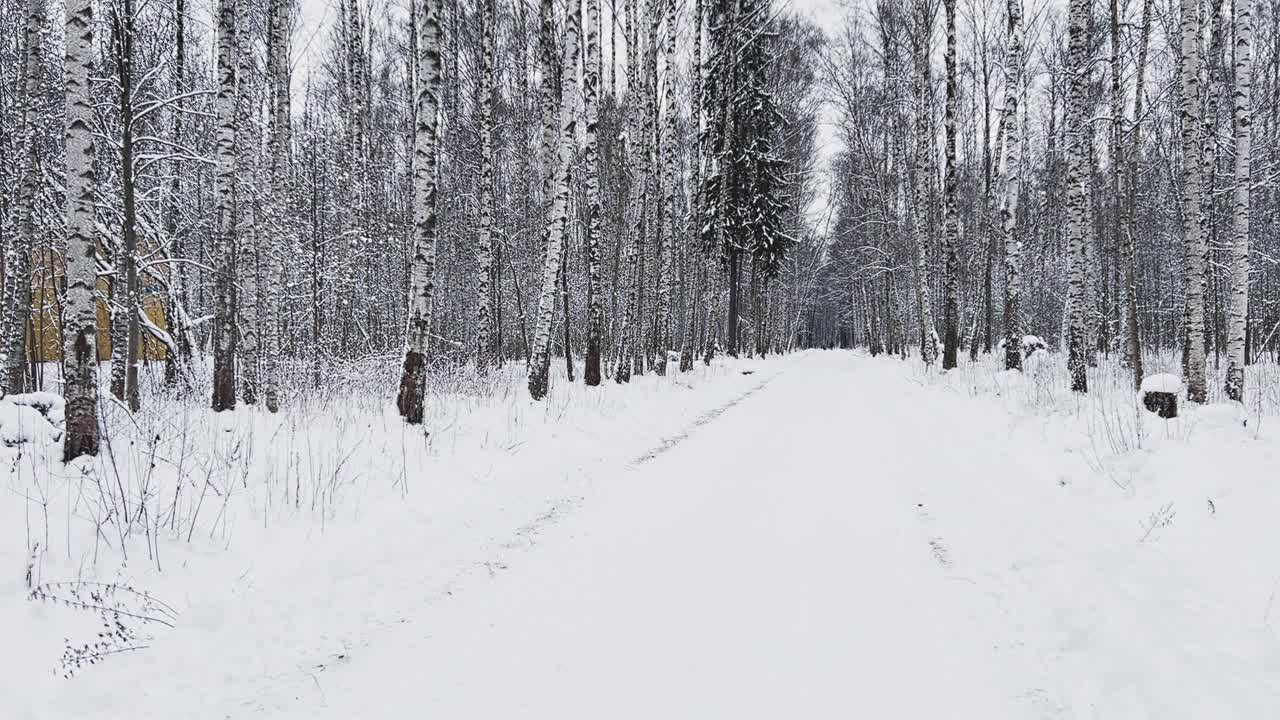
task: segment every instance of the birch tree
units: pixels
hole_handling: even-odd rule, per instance
[[[542,399],[548,391],[551,338],[557,280],[564,250],[572,169],[572,155],[576,132],[576,119],[573,102],[581,16],[573,11],[566,14],[565,57],[561,73],[561,106],[557,150],[554,162],[555,173],[552,189],[553,193],[548,222],[546,252],[542,275],[541,292],[538,304],[532,356],[528,372],[528,386],[531,396],[536,400]],[[544,28],[549,24],[548,19],[544,17]],[[549,12],[549,7],[544,5],[544,12]]]
[[[929,55],[936,4],[931,0],[916,0],[914,16],[917,24],[913,32],[915,72],[916,144],[912,188],[913,231],[916,284],[916,297],[921,339],[921,357],[925,365],[932,365],[937,358],[938,340],[931,307],[930,271],[925,250],[929,244],[927,215],[928,185],[933,166],[934,143],[931,128],[931,75]]]
[[[277,230],[267,242],[263,259],[266,270],[263,346],[261,377],[264,401],[269,411],[276,412],[279,406],[280,330],[281,290],[285,280],[284,255],[291,244],[292,226],[288,203],[288,172],[291,138],[291,86],[290,37],[292,0],[270,0],[268,34],[268,74],[271,87],[269,152],[270,156],[270,198],[271,214]]]
[[[96,201],[96,178],[94,164],[93,110],[90,84],[93,73],[93,4],[91,0],[67,0],[65,42],[66,204],[67,237],[64,256],[67,287],[65,297],[63,337],[65,417],[64,462],[85,455],[96,455],[99,447],[97,408],[97,360],[95,287],[97,272],[97,254],[94,212]]]
[[[1179,80],[1182,127],[1181,131],[1183,188],[1182,201],[1184,252],[1184,281],[1185,311],[1184,315],[1185,357],[1184,371],[1189,400],[1200,404],[1206,401],[1204,313],[1205,242],[1202,223],[1202,175],[1200,53],[1200,32],[1199,3],[1195,0],[1181,0],[1181,60]]]
[[[1245,352],[1249,302],[1249,247],[1251,188],[1253,35],[1251,0],[1233,0],[1235,34],[1234,49],[1233,117],[1235,154],[1230,268],[1225,391],[1229,399],[1242,402],[1244,398],[1246,357]]]
[[[1086,176],[1089,171],[1088,144],[1091,133],[1085,114],[1090,71],[1089,32],[1090,0],[1071,0],[1069,8],[1068,46],[1069,80],[1065,124],[1070,137],[1067,152],[1066,196],[1067,200],[1068,286],[1068,368],[1072,391],[1087,393],[1087,360],[1088,330],[1086,326],[1088,309],[1086,284],[1088,269],[1086,265],[1087,219]]]
[[[1127,197],[1116,201],[1125,203],[1122,221],[1123,240],[1125,295],[1125,330],[1127,359],[1133,374],[1134,390],[1140,389],[1143,378],[1142,340],[1139,319],[1139,291],[1137,261],[1136,217],[1137,213],[1137,192],[1142,154],[1142,128],[1144,123],[1145,87],[1153,4],[1153,0],[1144,0],[1143,5],[1135,83],[1134,117],[1128,151]],[[1119,27],[1118,10],[1113,0],[1113,28]]]
[[[493,275],[493,144],[494,78],[496,9],[493,0],[480,0],[479,7],[481,30],[481,63],[477,106],[479,115],[480,151],[480,215],[477,236],[477,256],[478,260],[476,362],[478,369],[486,370],[494,364],[493,329],[494,324],[491,279]]]
[[[239,318],[237,338],[237,354],[240,360],[241,396],[246,405],[257,404],[260,381],[259,329],[259,241],[261,236],[258,209],[259,195],[258,184],[259,166],[258,162],[260,126],[256,92],[253,80],[256,76],[254,41],[250,23],[242,20],[237,28],[237,112],[235,143],[236,161],[235,210],[237,226],[235,268],[237,287],[234,291]]]
[[[38,114],[38,99],[40,92],[41,39],[47,23],[45,0],[28,0],[24,36],[25,51],[23,55],[21,110],[22,125],[19,146],[22,153],[18,205],[18,235],[7,242],[5,250],[2,308],[3,318],[0,322],[0,345],[6,354],[0,366],[0,393],[16,393],[25,390],[26,329],[30,312],[31,256],[35,241],[35,207],[39,181],[39,148],[37,138]]]
[[[601,277],[601,233],[600,162],[598,144],[600,67],[601,61],[600,38],[600,13],[599,0],[586,0],[585,11],[586,55],[583,82],[586,139],[584,153],[586,172],[586,203],[585,241],[587,257],[587,337],[585,358],[584,381],[587,386],[599,385],[601,381],[601,357],[604,327],[603,291]]]
[[[413,211],[414,219],[413,250],[410,272],[409,318],[406,347],[397,399],[399,414],[410,424],[421,424],[423,420],[426,377],[426,357],[429,345],[436,251],[437,137],[441,79],[441,21],[442,0],[423,0],[422,8],[419,68],[421,75],[417,91],[414,149],[413,184]]]
[[[214,356],[212,408],[216,411],[233,409],[236,403],[234,261],[236,234],[234,201],[237,166],[236,139],[237,109],[236,31],[237,25],[235,0],[217,0],[217,63],[218,85],[214,103],[217,126],[214,223],[215,229],[215,279]]]
[[[944,306],[943,315],[944,339],[943,370],[956,368],[959,341],[958,272],[959,223],[957,203],[958,178],[956,150],[957,81],[956,76],[956,0],[944,0],[946,24],[946,50],[945,55],[946,95],[944,124],[945,140],[944,217],[943,252],[945,265],[944,274]]]
[[[659,175],[661,186],[659,265],[659,285],[657,295],[657,316],[655,369],[661,374],[665,373],[668,352],[671,346],[671,301],[674,265],[673,261],[675,238],[675,217],[677,213],[677,136],[676,69],[677,9],[676,0],[668,0],[666,8],[665,64],[663,141],[656,144],[663,149],[663,167]]]
[[[1006,70],[1004,107],[1001,115],[1000,126],[1003,137],[1002,162],[1003,168],[1000,175],[1001,199],[1000,214],[1004,251],[1005,284],[1004,289],[1004,367],[1009,370],[1022,370],[1022,329],[1020,316],[1021,268],[1021,243],[1017,234],[1018,205],[1021,188],[1021,146],[1017,114],[1023,52],[1021,0],[1008,0],[1007,7],[1009,40],[1005,64]]]

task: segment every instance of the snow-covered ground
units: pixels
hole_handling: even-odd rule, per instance
[[[218,418],[177,403],[113,444],[117,461],[63,471],[35,441],[10,450],[8,491],[1,500],[0,634],[17,639],[0,670],[6,718],[627,718],[788,717],[1201,719],[1274,717],[1280,710],[1279,426],[1273,365],[1250,369],[1256,403],[1247,408],[1189,408],[1170,422],[1141,411],[1118,368],[1097,370],[1090,397],[1071,396],[1054,353],[1030,363],[1027,374],[999,373],[992,359],[940,376],[898,359],[815,351],[591,390],[559,383],[544,406],[525,401],[513,374],[487,393],[439,391],[429,438],[404,430],[378,401],[339,396],[300,403],[276,418],[251,411]],[[64,641],[89,642],[100,622],[91,611],[29,599],[24,571],[38,541],[32,583],[121,580],[171,607],[134,600],[132,607],[171,624],[131,622],[147,648],[113,655],[67,679],[54,676]],[[129,507],[128,562],[123,561],[116,507]]]

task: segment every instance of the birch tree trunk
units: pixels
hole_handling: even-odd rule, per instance
[[[664,169],[659,173],[662,197],[660,209],[661,223],[659,250],[659,283],[657,295],[657,324],[655,336],[656,353],[655,368],[659,375],[664,374],[668,363],[667,354],[671,347],[671,303],[675,230],[674,222],[677,209],[677,108],[675,88],[676,82],[676,31],[677,9],[676,0],[668,0],[666,11],[666,30],[663,141],[656,144],[662,148]],[[658,14],[654,13],[654,21],[656,25]]]
[[[112,35],[119,84],[121,207],[121,244],[116,258],[113,285],[118,289],[121,272],[124,276],[124,297],[114,297],[112,336],[112,392],[127,403],[131,413],[140,410],[139,381],[139,365],[141,361],[141,333],[139,315],[142,311],[137,263],[138,221],[136,190],[134,107],[134,8],[132,0],[121,0],[112,6]]]
[[[270,178],[272,216],[283,232],[277,232],[268,242],[265,253],[266,279],[264,314],[267,320],[263,336],[262,385],[265,403],[269,411],[276,412],[279,406],[280,326],[281,292],[284,279],[284,254],[291,245],[293,227],[287,207],[288,171],[291,137],[291,76],[289,31],[292,3],[288,0],[271,0],[268,42],[269,73],[272,90],[270,152],[271,159]]]
[[[41,38],[48,20],[45,0],[28,0],[26,24],[24,35],[25,48],[23,74],[21,148],[23,154],[18,203],[18,236],[9,241],[5,247],[2,319],[0,323],[0,341],[3,345],[5,356],[0,365],[0,393],[22,392],[25,388],[26,331],[30,309],[31,257],[35,242],[35,205],[39,182],[39,149],[37,141],[38,111],[38,98],[41,91]]]
[[[67,241],[64,255],[67,289],[64,298],[63,354],[64,362],[65,434],[63,452],[64,463],[84,455],[96,455],[98,451],[97,394],[96,294],[97,256],[94,215],[96,200],[96,178],[94,164],[93,112],[90,81],[93,70],[93,5],[91,0],[68,0],[66,4],[65,57],[65,84]]]
[[[928,51],[932,34],[933,6],[930,0],[917,0],[915,13],[917,17],[915,58],[916,68],[916,152],[913,184],[913,229],[916,282],[916,296],[920,327],[921,357],[925,365],[932,365],[937,358],[938,340],[931,309],[929,269],[925,250],[928,243],[927,202],[929,181],[933,166],[932,159],[934,148],[930,119],[931,72]]]
[[[1072,391],[1087,393],[1087,371],[1088,333],[1086,316],[1090,309],[1088,305],[1086,244],[1088,235],[1087,216],[1086,176],[1089,166],[1086,143],[1091,134],[1091,129],[1085,116],[1090,66],[1088,30],[1091,0],[1071,0],[1069,8],[1069,88],[1067,100],[1065,125],[1072,138],[1068,143],[1067,162],[1067,236],[1069,260],[1068,279],[1068,366]]]
[[[1019,92],[1023,50],[1021,19],[1021,0],[1007,0],[1009,43],[1006,59],[1006,77],[1005,98],[1000,125],[1004,140],[1001,179],[1001,234],[1003,239],[1005,275],[1004,300],[1005,331],[1004,336],[1004,365],[1007,370],[1022,370],[1020,289],[1021,291],[1021,244],[1017,235],[1017,215],[1021,184],[1021,147],[1018,117]]]
[[[1227,366],[1225,388],[1228,399],[1243,402],[1245,386],[1245,337],[1247,330],[1249,283],[1249,255],[1252,118],[1251,110],[1253,49],[1252,0],[1233,0],[1235,30],[1233,107],[1235,152],[1234,163],[1234,177],[1227,341]]]
[[[1183,156],[1183,189],[1182,206],[1184,238],[1184,277],[1185,311],[1184,315],[1185,363],[1184,371],[1190,401],[1202,404],[1206,400],[1204,312],[1205,243],[1202,222],[1202,149],[1200,135],[1201,122],[1200,53],[1200,25],[1198,0],[1181,0],[1181,46],[1180,89],[1182,126],[1181,133]]]
[[[586,0],[585,12],[586,56],[583,81],[586,139],[585,153],[587,214],[585,227],[588,281],[587,288],[587,331],[584,376],[585,385],[598,386],[601,381],[601,348],[603,340],[604,311],[601,278],[600,246],[601,232],[600,164],[597,133],[599,114],[599,96],[601,53],[600,46],[600,13],[599,0]]]
[[[237,167],[236,144],[236,0],[217,0],[217,41],[216,62],[218,86],[214,101],[217,129],[216,133],[215,210],[215,278],[214,359],[212,409],[218,411],[233,409],[236,403],[234,266],[236,233],[234,200]]]
[[[398,411],[408,424],[422,424],[423,418],[426,375],[425,362],[430,333],[436,251],[437,138],[441,77],[440,24],[442,0],[423,0],[421,21],[420,68],[421,75],[417,95],[413,188],[414,194],[414,242],[410,273],[409,318],[406,349],[397,400]]]
[[[544,398],[548,390],[552,324],[553,320],[557,277],[565,244],[572,169],[572,153],[576,135],[576,120],[573,102],[573,95],[578,57],[578,46],[580,18],[579,13],[569,12],[566,17],[565,56],[561,74],[561,100],[560,121],[553,187],[554,194],[551,205],[548,224],[546,255],[542,272],[542,281],[536,320],[533,351],[529,368],[528,385],[531,396],[536,400]],[[544,17],[544,28],[550,21]],[[544,4],[544,13],[550,10]]]
[[[257,208],[259,193],[258,188],[259,116],[252,79],[256,74],[251,23],[242,20],[237,29],[237,117],[235,141],[237,161],[235,208],[237,226],[236,269],[237,287],[234,291],[239,314],[237,349],[241,364],[241,393],[244,403],[251,405],[256,403],[260,378],[259,357],[259,259],[258,255],[259,225]]]
[[[187,316],[187,282],[185,264],[177,261],[182,257],[178,221],[181,210],[183,183],[181,161],[175,160],[171,165],[171,176],[165,211],[165,231],[169,242],[168,297],[167,316],[169,333],[173,339],[173,347],[166,353],[165,380],[167,385],[176,386],[181,378],[190,386],[191,336]],[[173,83],[174,91],[180,98],[186,91],[186,0],[174,0],[174,54]],[[172,142],[181,145],[184,140],[185,103],[180,99],[175,102],[172,124]]]
[[[957,211],[956,121],[957,103],[956,58],[956,0],[944,0],[946,21],[946,39],[945,70],[946,74],[945,137],[944,220],[943,250],[945,266],[943,323],[944,329],[944,349],[942,365],[944,370],[956,367],[959,341],[958,270],[959,223]]]
[[[1133,373],[1134,388],[1139,390],[1144,376],[1143,367],[1141,333],[1138,317],[1138,288],[1136,239],[1137,191],[1142,151],[1141,133],[1145,99],[1145,80],[1153,4],[1153,0],[1144,0],[1135,84],[1134,118],[1128,158],[1128,180],[1123,240],[1124,250],[1126,297],[1126,324],[1127,358]]]
[[[478,280],[477,285],[478,312],[476,342],[476,366],[481,372],[486,371],[495,364],[493,334],[494,321],[491,282],[493,274],[493,151],[494,72],[496,9],[493,0],[479,0],[482,58],[477,103],[479,115],[480,153],[480,212],[477,235]]]

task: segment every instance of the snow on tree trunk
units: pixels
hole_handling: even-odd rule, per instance
[[[264,258],[267,271],[264,297],[265,331],[263,335],[262,386],[265,404],[272,413],[279,409],[280,326],[281,292],[284,281],[284,253],[291,244],[292,230],[287,208],[288,170],[291,132],[290,107],[290,24],[292,3],[287,0],[271,0],[268,44],[271,96],[270,177],[272,217],[284,232],[275,232],[265,249]]]
[[[692,147],[690,189],[691,193],[688,221],[688,251],[693,263],[693,287],[688,300],[688,316],[681,350],[680,371],[685,372],[691,370],[697,350],[700,314],[699,309],[707,294],[708,263],[704,255],[696,250],[699,233],[698,224],[701,218],[701,198],[703,151],[702,145],[703,121],[703,66],[702,59],[704,0],[695,0],[693,23],[693,56],[691,70],[690,130]]]
[[[67,289],[64,295],[63,329],[65,424],[63,459],[69,461],[84,455],[96,455],[98,451],[97,394],[96,294],[97,256],[94,215],[96,200],[96,177],[94,165],[94,117],[90,83],[93,67],[93,3],[89,0],[68,0],[66,4],[65,57],[66,216],[67,236],[64,256]]]
[[[215,153],[216,163],[214,182],[215,281],[214,356],[212,408],[216,411],[234,409],[236,402],[234,261],[236,233],[234,200],[237,167],[236,146],[236,0],[217,0],[217,39],[216,62],[218,86],[214,101],[214,110],[217,124]]]
[[[192,352],[189,323],[186,318],[187,298],[187,280],[185,263],[177,262],[168,267],[167,330],[173,340],[173,347],[166,354],[165,379],[166,385],[177,386],[181,378],[190,387],[190,360]],[[183,202],[183,163],[179,158],[171,162],[169,188],[165,201],[165,233],[169,240],[169,260],[178,260],[183,256],[178,228]],[[174,52],[173,85],[174,91],[180,98],[186,91],[186,0],[174,0]],[[184,101],[178,98],[174,104],[171,141],[180,145],[184,140]]]
[[[259,263],[258,252],[259,228],[257,207],[259,193],[257,185],[258,177],[259,125],[255,90],[251,83],[256,76],[251,23],[242,21],[238,27],[237,70],[237,117],[235,141],[237,164],[235,204],[237,225],[236,270],[237,281],[236,302],[239,315],[237,348],[241,363],[241,397],[246,404],[256,404],[259,380]]]
[[[677,108],[675,87],[676,83],[676,36],[677,0],[667,0],[666,31],[663,142],[657,144],[663,151],[664,167],[659,174],[662,198],[660,207],[661,225],[659,251],[659,283],[657,296],[656,361],[655,368],[659,374],[665,374],[668,352],[671,346],[671,299],[673,279],[675,231],[674,221],[677,210]],[[657,24],[658,13],[654,13],[652,23]],[[653,51],[655,60],[653,65],[656,71],[656,46]]]
[[[1145,98],[1145,79],[1152,14],[1153,0],[1144,0],[1140,41],[1137,59],[1133,129],[1128,151],[1127,196],[1123,202],[1125,207],[1123,223],[1123,243],[1125,287],[1125,328],[1127,360],[1133,373],[1134,388],[1140,387],[1143,377],[1143,369],[1141,333],[1138,317],[1138,292],[1136,229],[1138,175],[1142,153],[1141,131]],[[1113,12],[1117,12],[1114,5],[1118,0],[1113,0]],[[1112,24],[1119,25],[1117,18]]]
[[[5,249],[3,291],[0,325],[0,341],[4,346],[5,357],[0,364],[0,393],[24,392],[25,388],[26,328],[31,305],[30,300],[31,259],[35,241],[35,221],[36,199],[40,178],[38,135],[38,101],[41,91],[41,40],[47,21],[46,0],[28,0],[24,36],[25,47],[23,75],[21,144],[22,156],[21,179],[18,191],[18,237],[8,242]]]
[[[586,191],[587,213],[585,225],[588,281],[587,288],[587,336],[584,373],[584,383],[590,387],[601,383],[601,348],[603,341],[604,314],[600,254],[601,227],[600,164],[598,146],[599,95],[601,54],[600,45],[600,13],[599,0],[586,0],[586,57],[583,80],[586,139],[584,158],[586,169]]]
[[[1185,362],[1184,373],[1190,402],[1202,403],[1206,400],[1204,313],[1205,242],[1202,224],[1202,147],[1201,142],[1200,29],[1198,0],[1181,0],[1181,53],[1180,83],[1183,163],[1183,190],[1182,205],[1184,240],[1184,279],[1185,311],[1184,316]]]
[[[494,324],[491,280],[493,273],[493,211],[494,205],[493,148],[494,72],[496,10],[493,0],[482,0],[479,4],[481,35],[481,69],[478,86],[477,108],[479,113],[480,153],[480,211],[477,234],[477,254],[478,264],[477,301],[476,366],[484,372],[495,364],[493,333]]]
[[[949,369],[956,367],[959,341],[958,255],[959,233],[959,224],[957,203],[958,177],[956,154],[956,122],[957,100],[956,59],[956,0],[945,0],[946,30],[946,43],[945,66],[946,72],[945,133],[944,223],[943,250],[945,266],[943,323],[944,327],[944,350],[942,368]]]
[[[1089,311],[1087,281],[1087,200],[1085,183],[1089,165],[1087,151],[1092,130],[1085,116],[1090,72],[1089,31],[1090,0],[1071,0],[1069,8],[1069,27],[1068,74],[1070,78],[1066,109],[1065,125],[1073,139],[1068,143],[1067,162],[1067,237],[1069,261],[1068,278],[1068,366],[1072,391],[1087,393],[1087,349],[1089,333],[1086,324],[1086,316]]]
[[[437,137],[441,79],[440,23],[442,0],[424,0],[420,49],[420,82],[417,89],[413,187],[414,237],[410,274],[409,316],[407,342],[397,400],[398,413],[410,424],[421,424],[423,419],[426,373],[425,364],[429,341],[436,252]]]
[[[570,11],[566,16],[565,57],[561,74],[561,101],[560,122],[555,165],[554,193],[549,214],[546,253],[542,273],[541,291],[537,311],[533,350],[528,373],[528,386],[531,396],[536,400],[545,397],[548,387],[552,327],[557,279],[564,249],[568,217],[573,148],[576,137],[576,120],[573,96],[577,63],[580,15]],[[550,22],[544,17],[544,28]]]
[[[1005,103],[1001,120],[1001,130],[1005,136],[1005,143],[1002,151],[1004,168],[1001,173],[1001,234],[1003,238],[1005,275],[1004,296],[1005,333],[1004,338],[1005,369],[1018,370],[1022,369],[1021,339],[1023,334],[1020,303],[1021,277],[1021,244],[1017,235],[1017,217],[1021,183],[1021,149],[1017,116],[1023,47],[1021,20],[1021,0],[1009,0],[1007,4],[1009,39],[1006,61]]]
[[[926,248],[929,242],[927,189],[933,168],[932,158],[934,146],[930,118],[931,75],[929,55],[934,5],[926,0],[917,0],[916,9],[915,47],[914,51],[916,68],[916,150],[912,188],[913,235],[914,243],[914,266],[916,277],[916,297],[920,327],[921,357],[925,365],[932,365],[937,357],[937,336],[931,309],[930,276]]]
[[[1244,398],[1245,338],[1247,329],[1249,282],[1249,255],[1252,118],[1251,106],[1252,96],[1253,51],[1252,0],[1234,0],[1235,28],[1233,111],[1235,145],[1231,251],[1228,308],[1226,392],[1229,399],[1242,402]]]
[[[120,138],[122,227],[121,232],[123,247],[116,259],[116,282],[123,270],[125,281],[124,299],[116,298],[116,311],[112,317],[124,321],[113,327],[113,392],[118,368],[120,372],[122,397],[132,412],[140,410],[139,381],[139,366],[141,362],[141,333],[139,316],[142,311],[137,263],[138,219],[136,192],[134,105],[134,8],[132,0],[122,0],[112,9],[114,46],[120,93],[119,106],[121,134]],[[124,351],[116,355],[114,346]]]

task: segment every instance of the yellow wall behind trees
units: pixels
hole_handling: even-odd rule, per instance
[[[62,280],[62,259],[55,254],[52,258],[43,258],[52,262],[41,262],[33,271],[31,321],[28,328],[27,345],[28,360],[36,362],[54,362],[62,360],[62,336],[60,322],[60,294],[57,289]],[[100,361],[109,360],[111,355],[111,322],[105,302],[100,299],[97,303],[97,348]],[[167,329],[166,310],[161,293],[144,288],[142,304],[147,317],[159,328]],[[143,329],[141,333],[144,359],[151,361],[166,359],[166,347]],[[97,282],[97,291],[104,297],[109,291],[109,282],[100,278]],[[54,265],[52,274],[46,268],[48,264]]]

